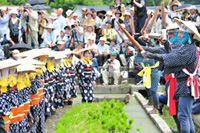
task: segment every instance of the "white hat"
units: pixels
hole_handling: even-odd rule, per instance
[[[55,13],[50,13],[52,14],[48,17],[51,19],[57,19],[57,14]]]
[[[58,46],[58,44],[63,45],[66,43],[62,41],[58,41],[57,44]]]
[[[73,10],[68,10],[66,13],[67,17],[68,17],[75,12],[71,11]]]
[[[75,20],[80,23],[80,20],[78,19]]]
[[[77,54],[76,52],[72,51],[69,49],[65,49],[65,51],[64,51],[66,55]]]
[[[112,12],[111,11],[107,11],[106,14],[107,15],[108,15],[112,16]]]
[[[1,64],[0,69],[10,68],[15,67],[19,65],[20,65],[20,63],[12,59],[6,59],[8,60],[1,61]]]
[[[17,67],[17,72],[36,72],[36,69],[34,65],[30,64],[26,64],[24,65],[24,64]]]
[[[131,16],[129,12],[125,12],[124,15],[124,16],[129,15],[127,16]]]
[[[86,51],[92,51],[94,49],[92,48],[85,48],[80,50],[76,53],[82,53]]]
[[[54,29],[53,23],[52,25],[51,23],[47,25],[46,28],[47,29]]]
[[[41,57],[48,58],[48,52],[52,50],[49,48],[45,48],[43,49],[36,49],[38,50],[33,53],[35,54],[29,54],[31,55],[27,57],[33,58],[36,58]]]
[[[86,7],[82,7],[83,12],[84,11],[87,11],[87,8]]]
[[[21,63],[21,65],[27,64],[38,65],[44,65],[45,63],[39,61],[31,58],[29,56],[28,58],[24,58],[24,59],[17,61]]]
[[[73,16],[77,16],[79,15],[75,12],[74,11]]]
[[[180,30],[182,30],[189,33],[193,33],[195,38],[199,40],[200,42],[200,35],[195,25],[193,25],[195,24],[190,21],[184,21],[180,19],[175,18],[175,20],[180,27],[179,31]]]
[[[170,25],[166,27],[166,31],[171,32],[169,31],[173,31],[179,29],[180,26],[176,23],[172,23],[174,24],[170,24]]]
[[[4,7],[0,7],[0,10],[2,10],[6,11],[7,9],[5,6]]]
[[[17,10],[13,9],[8,13],[10,14],[14,14],[18,15],[18,14]]]
[[[40,13],[45,13],[43,14],[47,13],[43,10],[41,10]]]
[[[18,49],[14,49],[12,52],[12,53],[19,54],[20,53]]]
[[[65,51],[60,51],[62,52],[55,52],[56,56],[55,54],[55,60],[59,60],[64,58],[68,56],[66,55]]]
[[[126,25],[122,23],[121,25],[123,28],[127,28],[124,26]]]
[[[27,57],[35,54],[36,52],[37,54],[37,49],[34,49],[26,51],[20,53],[15,56],[19,57]]]
[[[192,9],[196,10],[196,6],[195,5],[191,5],[189,9],[191,10]]]
[[[104,37],[102,37],[98,40],[101,41],[106,41]]]
[[[134,11],[135,9],[133,6],[131,9],[130,7],[130,12],[131,10]]]

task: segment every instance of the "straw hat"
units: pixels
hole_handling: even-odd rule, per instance
[[[171,32],[179,29],[180,26],[176,23],[174,23],[166,27],[166,31]]]
[[[173,6],[177,6],[178,7],[179,6],[178,3],[174,3],[170,6],[170,10],[173,11]]]
[[[56,52],[55,59],[55,60],[59,60],[67,57],[66,53],[64,52],[66,51],[61,51],[63,52],[58,52],[60,53]]]
[[[24,64],[26,65],[21,65],[17,67],[17,72],[36,72],[36,69],[34,65],[30,64]]]
[[[10,14],[14,14],[18,15],[18,14],[17,10],[13,9],[8,13]]]
[[[92,48],[85,48],[80,50],[76,53],[82,53],[86,51],[92,51],[94,49]]]
[[[19,50],[16,49],[12,51],[12,53],[17,54],[21,53],[19,51]]]
[[[50,13],[52,14],[48,17],[51,19],[57,19],[57,14],[55,13]]]
[[[74,54],[72,55],[78,54],[74,51],[69,50],[71,49],[65,49],[65,51],[64,51],[66,55],[69,55]]]
[[[106,41],[104,37],[102,37],[98,40],[101,41]]]
[[[86,29],[88,32],[88,28],[91,27],[92,27],[93,32],[94,30],[93,24],[92,26],[91,24],[87,26]]]
[[[129,9],[131,10],[129,11],[134,11],[136,9],[133,7]]]
[[[75,12],[74,11],[73,16],[77,16],[79,15]]]
[[[21,58],[27,57],[33,55],[37,53],[37,49],[33,49],[31,50],[25,51],[20,53],[15,56],[19,57],[23,57]]]
[[[22,64],[21,65],[27,64],[38,65],[44,65],[45,63],[39,61],[31,58],[27,58],[17,61]]]
[[[48,52],[52,50],[48,48],[43,48],[45,49],[37,49],[34,54],[32,54],[29,56],[28,57],[32,58],[36,58],[41,57],[45,59],[48,58]]]
[[[82,8],[83,11],[87,11],[87,8],[85,7]]]
[[[19,62],[12,59],[8,59],[0,62],[1,63],[0,68],[1,69],[10,68],[15,67],[21,64]]]
[[[200,35],[195,25],[193,25],[195,24],[190,21],[185,21],[175,18],[175,20],[180,27],[181,25],[180,29],[185,29],[183,30],[189,33],[193,33],[195,38],[199,40],[200,42]]]
[[[66,13],[67,17],[68,17],[75,12],[71,11],[73,10],[68,10]]]
[[[130,13],[129,12],[125,12],[124,15],[124,16],[128,16],[131,17]]]
[[[54,28],[53,24],[48,24],[46,27],[46,29],[54,29]]]
[[[111,11],[107,11],[106,14],[107,15],[108,15],[112,16],[112,12]]]
[[[27,8],[32,7],[30,3],[26,3],[24,7]]]
[[[58,41],[57,44],[57,45],[61,44],[59,45],[64,45],[66,43],[62,41]]]

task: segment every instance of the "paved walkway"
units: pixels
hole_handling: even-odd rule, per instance
[[[159,133],[158,129],[157,128],[153,123],[140,105],[135,98],[135,97],[130,96],[130,103],[124,106],[124,109],[129,118],[130,119],[134,119],[133,126],[133,127],[130,131],[130,133],[137,133],[135,132],[142,133]],[[54,133],[54,132],[56,129],[56,124],[65,113],[73,107],[79,104],[81,104],[81,97],[82,96],[78,95],[78,98],[75,99],[74,102],[73,106],[66,106],[63,108],[57,110],[55,115],[54,115],[46,121],[45,126],[45,133]],[[106,96],[115,97],[125,97],[125,94],[105,94]],[[102,94],[97,94],[94,96],[105,96]],[[137,129],[140,129],[140,131],[137,131]]]

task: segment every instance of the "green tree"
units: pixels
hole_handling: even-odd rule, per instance
[[[0,0],[0,5],[8,5],[8,4],[7,0]]]

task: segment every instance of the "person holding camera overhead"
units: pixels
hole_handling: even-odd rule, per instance
[[[127,4],[134,6],[135,10],[135,14],[134,17],[136,17],[136,23],[137,27],[135,27],[136,29],[135,28],[136,33],[140,33],[140,32],[144,25],[147,17],[147,12],[145,0],[132,0],[128,3]]]
[[[32,10],[32,6],[28,3],[26,3],[25,6],[24,14],[23,18],[25,21],[26,22],[25,29],[26,35],[25,33],[26,37],[26,40],[27,44],[31,46],[32,44],[32,40],[34,44],[34,46],[37,50],[39,46],[38,39],[38,20],[37,22],[38,17],[38,13]]]
[[[111,29],[112,25],[112,22],[109,20],[107,20],[106,25],[103,26],[102,34],[104,37],[106,41],[106,44],[110,44],[110,41],[114,38],[116,38],[117,33],[116,32],[112,27]]]
[[[106,70],[102,72],[103,82],[104,82],[103,85],[108,85],[109,77],[109,75],[113,77],[114,79],[114,85],[118,85],[118,80],[120,76],[120,62],[115,58],[117,58],[117,54],[116,52],[112,52],[111,55],[110,59],[109,59],[104,63],[103,68]]]

